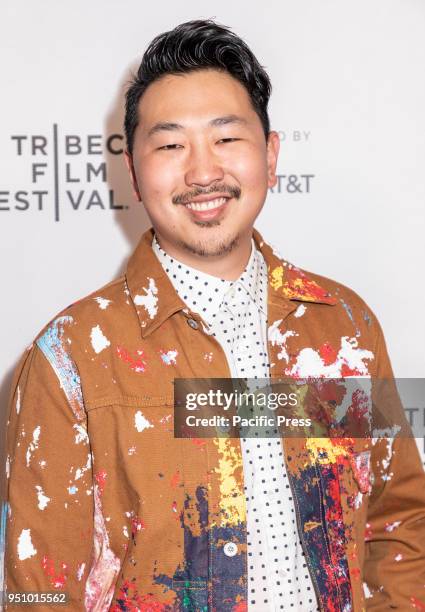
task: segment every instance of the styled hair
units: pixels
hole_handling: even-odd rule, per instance
[[[135,132],[139,122],[138,107],[140,99],[150,84],[167,74],[181,74],[210,68],[226,71],[243,85],[249,94],[253,108],[261,120],[266,140],[270,131],[270,123],[267,108],[271,90],[271,82],[265,70],[260,64],[246,43],[227,27],[209,20],[194,20],[183,23],[173,29],[154,38],[143,55],[141,63],[128,88],[126,96],[124,127],[128,152],[132,154]]]

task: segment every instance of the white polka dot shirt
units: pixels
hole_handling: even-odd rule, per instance
[[[283,457],[281,438],[242,438],[241,443],[244,471],[244,481],[247,511],[248,587],[248,612],[268,612],[281,610],[299,612],[316,612],[318,608],[316,597],[297,530],[294,504]],[[238,378],[265,379],[269,377],[266,335],[267,323],[267,265],[252,239],[251,253],[247,266],[236,281],[228,281],[205,273],[184,264],[168,255],[160,246],[154,236],[152,247],[178,294],[190,309],[201,316],[209,331],[221,345],[226,355],[232,377]]]

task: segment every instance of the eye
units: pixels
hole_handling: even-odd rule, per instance
[[[162,146],[157,149],[159,150],[174,150],[182,146],[178,144],[168,144],[163,146]]]
[[[223,138],[218,141],[219,143],[224,142],[222,143],[231,142],[235,142],[241,140],[238,138]]]

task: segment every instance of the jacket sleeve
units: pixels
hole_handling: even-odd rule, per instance
[[[366,610],[376,612],[383,612],[389,609],[403,610],[414,609],[425,610],[425,475],[416,442],[411,433],[400,436],[383,438],[376,441],[372,453],[372,463],[373,485],[369,504],[364,574],[364,587]],[[398,395],[382,331],[377,321],[378,337],[375,354],[377,383],[386,385],[395,390],[388,395],[393,398]],[[390,400],[382,408],[393,412],[392,423],[396,410],[393,406],[398,403]],[[404,420],[404,410],[399,418]]]
[[[84,610],[85,588],[92,559],[94,502],[93,498],[92,459],[79,386],[79,377],[71,362],[51,353],[38,342],[26,353],[17,370],[12,390],[6,436],[6,525],[4,579],[8,598],[5,609],[16,609],[9,601],[11,594],[32,591],[40,593],[66,593],[69,600],[66,610]],[[37,605],[38,610],[62,609],[57,603]]]

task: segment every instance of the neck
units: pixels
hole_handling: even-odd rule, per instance
[[[201,256],[190,252],[183,248],[169,242],[162,235],[155,231],[156,238],[161,248],[169,255],[180,262],[210,275],[227,280],[236,280],[241,275],[249,260],[251,253],[251,243],[252,233],[240,238],[237,245],[229,252],[216,256]]]

